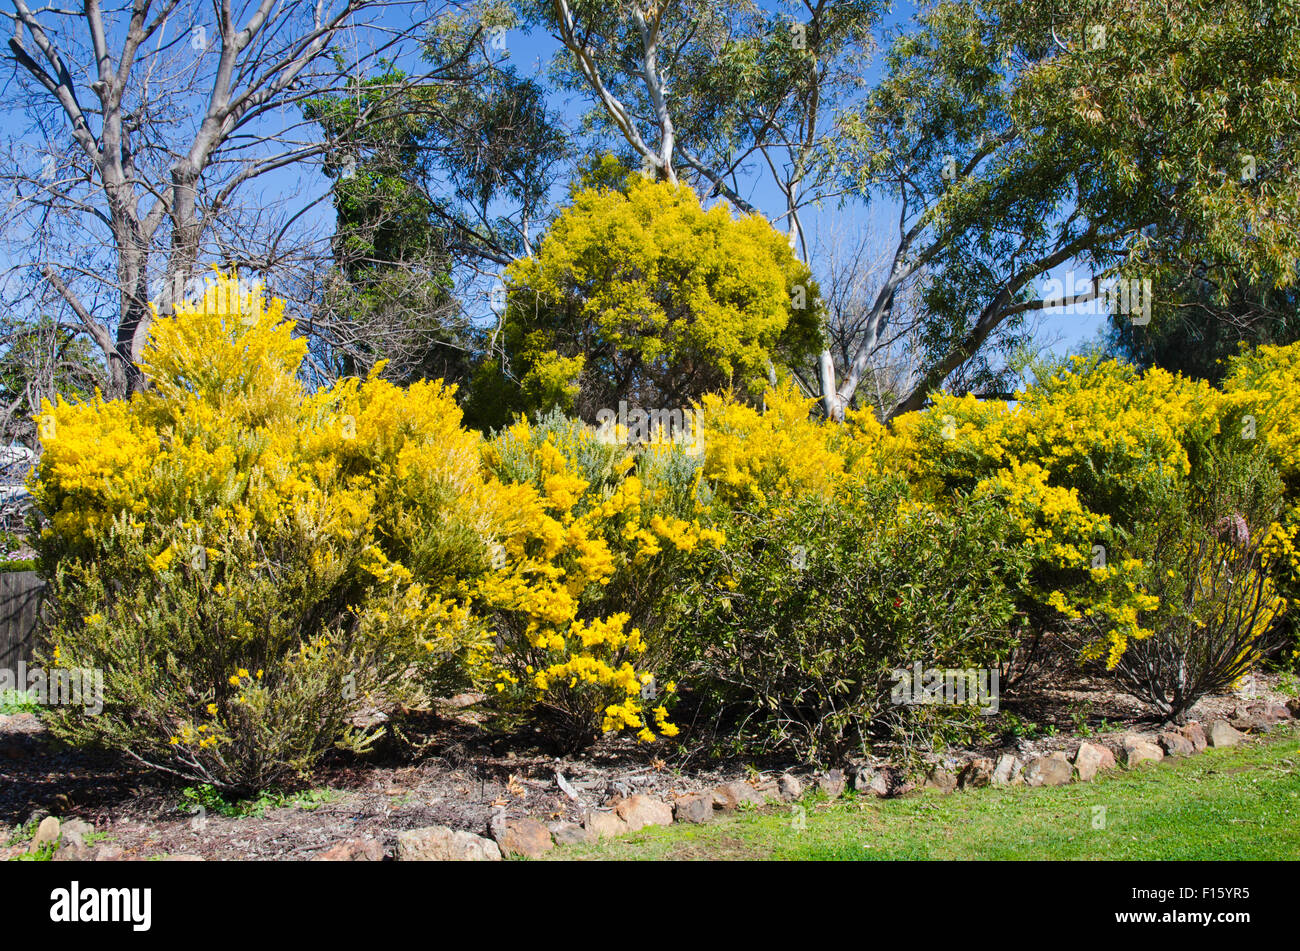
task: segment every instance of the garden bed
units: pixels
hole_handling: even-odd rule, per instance
[[[222,860],[306,860],[348,840],[373,840],[391,857],[400,832],[440,825],[486,836],[493,816],[579,823],[584,812],[638,792],[668,803],[680,794],[713,788],[725,782],[773,780],[790,764],[733,762],[710,765],[661,759],[665,751],[623,739],[607,739],[581,757],[558,759],[531,748],[525,735],[491,745],[466,722],[429,717],[413,722],[407,738],[429,744],[422,756],[389,748],[365,759],[341,754],[327,758],[305,783],[255,800],[226,805],[202,789],[167,779],[116,756],[59,748],[48,736],[37,714],[0,715],[0,857],[13,858],[26,853],[36,824],[47,815],[84,820],[96,830],[81,858],[144,860],[167,856]],[[1023,759],[1078,747],[1082,735],[1102,745],[1132,731],[1151,731],[1153,723],[1140,717],[1140,706],[1102,681],[1081,677],[1067,688],[1036,694],[1033,705],[1010,708],[1025,735],[982,749],[952,751],[949,763],[1010,751]],[[1236,693],[1204,698],[1192,713],[1201,720],[1234,719],[1255,704],[1285,702],[1290,679],[1262,676]],[[795,767],[791,770],[811,790],[821,774]],[[557,770],[581,801],[575,801],[557,783]]]

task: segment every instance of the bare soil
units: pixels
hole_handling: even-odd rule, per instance
[[[49,736],[37,714],[0,715],[0,859],[16,852],[19,830],[49,814],[93,823],[101,845],[118,849],[126,860],[181,854],[209,859],[304,860],[346,839],[375,838],[391,853],[399,831],[438,824],[485,834],[492,812],[503,808],[507,817],[578,821],[584,808],[601,805],[615,796],[641,792],[667,800],[678,794],[754,775],[754,767],[738,761],[699,765],[699,758],[666,761],[671,754],[626,740],[605,740],[579,757],[556,758],[529,746],[526,737],[492,742],[475,731],[469,722],[429,717],[406,730],[426,745],[423,754],[391,750],[366,758],[330,755],[297,790],[291,789],[247,815],[229,816],[198,808],[183,795],[184,783],[146,771],[121,755],[63,748]],[[1004,750],[1033,755],[1077,747],[1081,733],[1105,741],[1131,731],[1147,732],[1158,726],[1134,699],[1118,692],[1105,680],[1081,676],[1063,688],[1035,690],[1033,697],[1003,707],[1038,728],[1031,736],[1004,736],[1001,742],[980,750],[956,751],[958,756],[989,755]],[[1242,703],[1264,700],[1285,701],[1278,678],[1263,675],[1231,694],[1203,699],[1190,719],[1233,719]],[[813,772],[796,764],[762,763],[762,774],[775,775],[785,767],[805,775]],[[560,789],[557,772],[578,792],[577,802]]]

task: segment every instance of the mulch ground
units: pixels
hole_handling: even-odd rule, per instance
[[[674,795],[753,775],[743,762],[683,765],[658,759],[665,752],[624,740],[605,740],[580,757],[555,758],[517,741],[513,750],[489,743],[461,724],[437,719],[414,727],[428,746],[421,755],[389,753],[364,757],[328,756],[299,790],[317,792],[286,805],[273,799],[255,814],[232,817],[198,809],[183,798],[184,783],[147,771],[122,756],[63,748],[50,737],[36,714],[0,715],[0,850],[10,839],[13,829],[49,815],[87,820],[124,859],[182,855],[211,859],[305,860],[345,839],[372,837],[391,852],[400,831],[437,824],[485,834],[492,812],[502,808],[509,817],[578,821],[583,807],[598,806],[617,795],[644,793],[669,801]],[[1032,737],[1009,738],[978,752],[988,754],[1000,748],[1034,756],[1077,745],[1079,729],[1150,730],[1156,725],[1133,698],[1117,692],[1105,681],[1081,676],[1061,689],[1037,691],[1031,699],[1004,706],[1041,729]],[[1203,699],[1191,719],[1230,718],[1243,700],[1283,700],[1274,677],[1262,676],[1233,694]],[[577,803],[558,786],[557,770],[579,795]],[[764,764],[772,775],[782,764]]]

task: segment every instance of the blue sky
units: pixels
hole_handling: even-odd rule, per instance
[[[842,209],[830,208],[806,214],[805,227],[811,232],[829,233],[836,227],[873,230],[884,238],[895,231],[897,209],[884,202],[868,207],[857,205]],[[301,202],[304,195],[317,196],[328,190],[329,181],[317,167],[300,165],[263,178],[255,190],[268,204]],[[1053,350],[1065,350],[1093,338],[1106,321],[1101,312],[1083,312],[1044,314],[1037,318],[1043,342],[1054,342]],[[523,75],[540,74],[559,48],[555,40],[546,34],[512,30],[505,35],[505,53]],[[783,203],[768,175],[756,175],[749,182],[746,197],[770,216],[783,212]],[[583,95],[552,90],[548,105],[573,129],[592,103]],[[21,117],[11,110],[3,113],[4,134],[17,136],[28,144],[33,161],[37,162],[44,144],[19,123]],[[916,3],[896,3],[876,32],[886,34],[904,28],[917,9]],[[327,233],[332,230],[333,214],[328,200],[315,206],[306,218]],[[475,288],[465,303],[470,312],[490,316],[486,288]],[[190,29],[186,24],[211,16],[209,8],[196,2],[181,14],[176,29]],[[879,78],[880,57],[867,67],[864,78],[870,83]],[[555,181],[555,200],[562,199],[568,180]],[[291,121],[297,117],[272,113],[266,121]],[[1065,280],[1067,268],[1054,275]],[[764,0],[764,7],[773,8],[772,0]],[[398,8],[389,15],[400,16],[402,8]],[[418,64],[410,63],[409,68],[418,70]],[[13,79],[5,77],[4,86]]]
[[[1051,352],[1064,353],[1093,340],[1106,323],[1105,313],[1094,305],[1080,305],[1073,308],[1056,308],[1037,315],[1034,320],[1038,335]],[[805,214],[805,228],[828,236],[836,225],[873,230],[878,235],[887,236],[896,232],[898,207],[889,203],[876,201],[872,206],[852,205],[841,209],[828,206],[821,214],[811,210]],[[517,69],[529,76],[544,69],[546,63],[559,49],[557,42],[548,35],[511,30],[506,38],[508,52]],[[780,215],[784,208],[783,200],[769,175],[754,175],[742,196],[771,217]],[[914,2],[894,3],[875,31],[883,49],[891,36],[905,29],[921,6]],[[591,101],[584,96],[551,93],[550,106],[573,127],[577,126],[581,114],[590,108]],[[869,85],[881,79],[883,55],[878,55],[863,73]],[[1071,275],[1070,266],[1064,266],[1051,275],[1068,285]],[[765,0],[760,5],[769,10],[780,9],[781,5]],[[1075,281],[1084,281],[1088,276],[1077,270],[1073,272]],[[556,183],[560,191],[565,183]]]

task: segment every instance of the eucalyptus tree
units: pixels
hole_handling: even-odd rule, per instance
[[[930,5],[890,43],[881,80],[864,91],[852,70],[861,66],[879,10],[873,4],[808,4],[771,12],[752,4],[714,0],[538,0],[520,5],[526,16],[551,30],[567,52],[561,73],[572,87],[586,89],[601,118],[648,172],[673,182],[684,175],[745,211],[756,211],[753,158],[769,172],[783,194],[788,229],[796,244],[805,240],[799,213],[807,204],[853,194],[894,214],[898,222],[876,288],[853,320],[852,351],[837,368],[832,348],[822,353],[817,373],[825,412],[840,416],[897,333],[900,296],[919,301],[914,374],[899,383],[885,416],[921,408],[936,387],[997,388],[1006,381],[999,355],[1023,344],[1025,318],[1055,305],[1073,306],[1105,296],[1116,277],[1140,299],[1111,292],[1141,325],[1149,318],[1145,288],[1190,260],[1215,260],[1226,293],[1235,272],[1285,285],[1296,253],[1296,0],[1251,0],[1226,7],[1201,0],[1064,0],[948,0]],[[1087,269],[1086,287],[1072,295],[1045,296],[1047,277],[1064,266]]]
[[[1240,275],[1282,287],[1293,281],[1297,247],[1297,107],[1300,103],[1299,8],[1293,0],[1251,0],[1226,6],[1198,0],[1111,2],[986,1],[937,3],[890,50],[887,74],[862,109],[845,121],[842,167],[864,194],[890,199],[900,208],[898,233],[887,277],[869,308],[864,343],[835,391],[840,409],[851,401],[901,288],[915,282],[926,304],[926,337],[921,367],[887,415],[919,409],[932,391],[987,354],[990,344],[1030,313],[1094,300],[1113,277],[1137,294],[1109,294],[1133,326],[1143,327],[1152,315],[1145,288],[1161,286],[1191,261],[1215,261],[1218,293],[1230,295]],[[1067,264],[1091,270],[1085,287],[1073,295],[1043,294],[1047,275]]]

